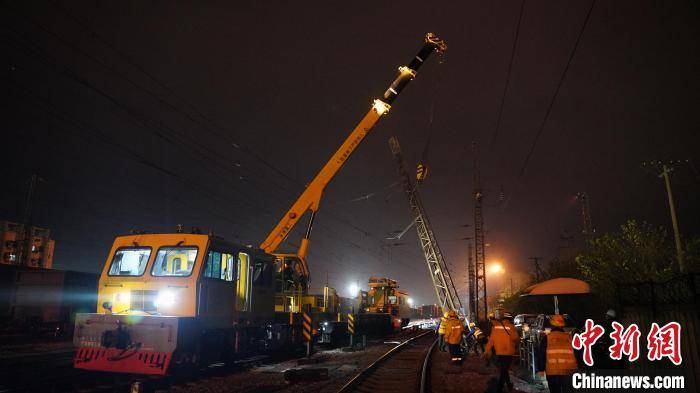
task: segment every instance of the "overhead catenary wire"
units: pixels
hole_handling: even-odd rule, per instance
[[[34,94],[25,91],[26,94],[30,96],[39,104],[59,120],[67,122],[85,131],[89,131],[96,136],[99,141],[111,148],[116,149],[125,154],[127,158],[140,163],[147,159],[141,156],[125,147],[114,143],[104,138],[105,134],[93,128],[88,128],[78,120],[69,117],[64,113],[62,113],[50,104]],[[327,227],[323,230],[329,237],[334,238],[357,250],[364,253],[368,256],[376,259],[382,261],[382,255],[372,251],[356,243],[343,238],[331,229]],[[207,190],[202,185],[168,170],[164,172],[170,176],[177,176],[177,178],[188,182],[195,185],[198,190]],[[240,221],[228,219],[218,211],[215,216],[234,224],[240,224]],[[210,192],[205,194],[212,198],[216,199],[223,198],[218,194],[210,190]],[[10,85],[15,82],[3,79]],[[193,205],[187,203],[187,207],[193,208]],[[149,162],[154,168],[158,165]],[[266,230],[257,225],[258,229]],[[317,253],[311,252],[310,256]],[[296,230],[301,230],[297,227]],[[65,130],[70,131],[70,129]]]
[[[561,75],[554,93],[549,103],[547,110],[523,163],[519,171],[516,179],[516,183],[512,188],[501,205],[500,210],[501,214],[495,216],[495,221],[486,229],[489,233],[499,227],[504,217],[505,212],[516,193],[524,193],[525,184],[522,183],[522,179],[537,144],[546,125],[552,109],[578,48],[583,35],[588,24],[595,5],[596,0],[592,0],[588,8],[587,12],[569,56],[565,67]],[[521,4],[521,12],[524,5],[524,0]],[[522,20],[522,13],[518,18]],[[499,108],[499,117],[502,116]],[[502,100],[506,99],[504,94]],[[497,123],[503,120],[497,120]],[[515,50],[515,46],[511,49]],[[493,141],[495,141],[495,135]]]
[[[230,145],[251,155],[255,155],[259,160],[266,161],[260,156],[233,140],[230,136],[216,130],[177,107],[150,89],[141,85],[131,78],[105,62],[92,55],[47,27],[4,3],[0,3],[4,7],[28,23],[56,40],[68,48],[95,63],[113,75],[123,80],[130,86],[145,93],[161,105],[181,115],[207,132],[218,138],[226,140]],[[166,129],[172,133],[176,133],[173,129],[162,122],[148,119],[145,115],[137,113],[132,109],[116,101],[114,96],[106,93],[102,90],[96,89],[98,93],[104,96],[129,113],[138,122],[147,127],[154,127],[162,130]],[[179,133],[181,138],[188,139],[187,143],[192,144],[200,149],[211,153],[211,149],[204,145],[202,141],[193,138],[183,133]],[[94,85],[71,70],[70,76],[88,87],[95,89]],[[253,172],[253,177],[265,177],[259,172]],[[68,67],[60,66],[56,61],[55,65],[65,71]],[[238,167],[251,172],[251,168],[238,166]],[[17,34],[22,34],[6,26],[5,27]],[[276,186],[281,187],[268,178],[267,180]],[[132,60],[128,60],[129,64],[135,64]],[[210,156],[218,158],[218,153]],[[149,77],[155,79],[152,75],[148,73]],[[91,31],[91,35],[97,34]],[[205,119],[204,115],[198,112]]]
[[[235,140],[229,135],[223,132],[225,129],[206,115],[190,101],[185,98],[176,92],[168,85],[156,77],[144,67],[139,64],[131,57],[104,38],[92,28],[84,21],[73,14],[57,1],[50,2],[60,11],[90,33],[91,37],[111,50],[124,60],[127,64],[139,71],[150,80],[176,99],[184,104],[200,118],[208,123],[211,127],[201,123],[178,108],[164,100],[156,94],[152,93],[159,101],[185,116],[193,122],[198,124],[206,130],[216,136],[226,140],[234,147],[249,155],[262,164],[284,178],[292,182],[298,182],[298,181],[282,171],[255,151],[241,144]]]
[[[226,135],[216,131],[193,118],[152,91],[141,86],[132,79],[66,40],[41,24],[25,16],[18,11],[3,4],[8,9],[14,13],[73,50],[106,69],[111,73],[125,80],[129,85],[142,91],[170,109],[181,114],[191,121],[199,125],[206,131],[211,132],[218,136],[228,140],[234,146],[250,154],[255,155],[253,151],[232,140]],[[175,132],[160,121],[154,124],[132,110],[121,103],[113,96],[96,87],[73,72],[70,72],[70,76],[78,82],[95,91],[126,111],[145,127],[154,126],[158,128],[165,128],[169,131]],[[370,232],[330,212],[326,212],[329,217],[369,237]],[[294,179],[270,163],[260,157],[255,157],[265,165],[271,167],[274,171],[301,188],[305,187],[303,183]],[[190,138],[188,142],[199,146],[206,150],[210,150],[198,141]],[[280,185],[273,184],[280,189],[288,189]],[[152,74],[148,73],[149,78],[157,80]],[[208,120],[201,112],[197,111],[201,117]],[[129,59],[129,64],[136,64],[133,60]],[[138,70],[145,70],[142,66],[137,66]],[[276,195],[264,192],[264,196]],[[250,183],[251,179],[243,179]],[[166,84],[158,83],[167,88]],[[190,102],[189,106],[196,108]],[[162,137],[162,133],[155,136]],[[215,153],[212,157],[219,157]],[[208,155],[204,159],[211,159]],[[96,33],[90,30],[92,35]]]
[[[520,179],[524,174],[546,125],[555,102],[561,89],[578,48],[590,18],[593,9],[596,2],[596,0],[591,0],[588,10],[573,47],[569,55],[567,62],[561,75],[554,93],[551,98],[543,119],[540,125],[529,149],[525,159],[518,173],[518,179]]]
[[[163,98],[156,94],[143,88],[135,82],[109,66],[73,45],[69,42],[54,34],[49,30],[38,24],[36,22],[30,21],[33,25],[37,26],[43,31],[67,45],[72,49],[105,67],[112,73],[120,77],[128,80],[130,85],[136,88],[146,91],[146,93],[156,99],[162,104],[167,104]],[[141,125],[147,128],[154,127],[163,129],[163,124],[153,124],[138,118],[138,114],[131,112],[113,97],[110,100],[110,95],[98,89],[82,78],[73,73],[71,77],[84,86],[90,88],[94,91],[113,102],[115,105],[119,106],[132,116],[136,118],[137,122],[142,123]],[[330,217],[353,229],[358,231],[368,237],[374,237],[370,232],[348,221],[328,212]],[[142,160],[141,163],[147,166],[150,166],[163,172],[163,168],[147,160]],[[185,143],[192,143],[192,141],[172,140],[169,142],[178,144],[181,146]],[[205,159],[205,161],[212,161],[209,157],[205,156],[203,152],[198,152],[201,159]],[[166,105],[173,110],[182,113],[179,108],[172,105]],[[164,128],[173,134],[175,131],[167,127]],[[208,150],[207,146],[201,146],[201,150]],[[157,137],[163,137],[163,133],[157,133]],[[188,116],[189,119],[195,122],[197,121],[190,116]],[[153,76],[149,74],[150,78],[157,81]],[[144,72],[143,67],[136,67]],[[260,206],[255,206],[259,209],[264,210]],[[277,174],[285,175],[282,171]],[[185,147],[192,148],[191,144]],[[217,163],[218,166],[222,166],[222,163]],[[234,144],[235,146],[240,148],[240,145]],[[131,61],[132,65],[137,63]],[[228,169],[223,166],[222,169]],[[289,176],[288,179],[293,180]],[[226,201],[230,203],[231,200]],[[357,248],[362,248],[358,246]]]
[[[506,77],[499,105],[496,123],[490,147],[492,151],[498,137],[502,122],[502,118],[505,102],[510,84],[512,69],[516,52],[518,42],[525,3],[525,0],[522,0],[520,7],[519,14],[515,30],[515,34],[512,45],[511,50]]]
[[[204,195],[216,200],[223,202],[230,203],[231,199],[225,196],[190,178],[183,177],[182,175],[156,164],[146,157],[124,146],[110,140],[105,133],[87,125],[76,119],[68,117],[52,104],[32,93],[27,93],[33,95],[35,101],[46,108],[54,116],[60,120],[69,122],[78,127],[84,130],[88,130],[102,143],[111,148],[118,150],[128,158],[134,161],[152,168],[189,185],[195,185],[198,190],[205,191]],[[324,226],[324,233],[333,238],[346,244],[351,247],[364,253],[373,258],[381,260],[382,256],[356,243],[346,239],[336,233],[328,227]],[[355,229],[361,231],[365,236],[369,237],[373,235],[361,228],[357,227]],[[263,207],[259,205],[250,205],[260,211],[264,211]],[[230,220],[226,220],[234,224],[240,224],[240,221]],[[8,86],[17,82],[6,80]],[[218,212],[215,216],[222,217]],[[347,225],[354,225],[348,222]],[[263,233],[267,230],[262,229]]]

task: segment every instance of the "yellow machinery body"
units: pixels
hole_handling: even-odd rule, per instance
[[[105,304],[111,304],[111,312],[118,314],[146,314],[153,311],[165,313],[173,316],[192,317],[196,316],[196,289],[200,272],[193,268],[192,274],[184,277],[179,276],[165,277],[153,277],[151,273],[154,258],[161,247],[172,246],[178,244],[196,247],[199,251],[196,257],[195,266],[201,266],[209,241],[209,237],[205,235],[193,234],[160,234],[156,235],[140,235],[124,236],[116,238],[109,255],[112,259],[106,262],[99,281],[97,313],[106,313]],[[110,275],[110,266],[116,252],[131,248],[142,248],[150,251],[142,275]],[[176,303],[166,309],[145,311],[131,308],[132,293],[154,293],[164,290],[171,291]],[[172,257],[165,261],[172,266],[173,261],[177,259]]]
[[[446,44],[433,34],[428,33],[422,48],[407,66],[399,67],[399,74],[380,98],[374,100],[371,108],[257,249],[237,245],[211,235],[175,233],[120,236],[115,240],[99,281],[97,313],[77,314],[74,335],[76,349],[75,368],[117,372],[150,374],[164,374],[174,365],[220,361],[222,357],[284,347],[288,349],[300,342],[300,310],[306,304],[318,304],[318,298],[307,296],[309,275],[306,258],[313,221],[324,189],[379,120],[388,112],[395,100],[432,52],[445,52]],[[307,229],[298,249],[290,254],[279,253],[278,249],[301,218],[310,212]],[[324,297],[323,311],[329,312],[328,293]]]
[[[266,252],[277,255],[280,265],[289,267],[293,276],[289,286],[285,285],[282,293],[280,293],[282,306],[291,305],[305,295],[308,289],[309,270],[306,258],[308,251],[309,241],[315,215],[319,207],[322,195],[326,187],[381,118],[388,113],[396,98],[416,75],[418,70],[433,52],[443,54],[447,48],[445,42],[431,32],[425,35],[424,45],[415,57],[410,61],[408,66],[402,66],[398,68],[398,75],[381,97],[374,100],[369,110],[351,132],[345,140],[308,185],[292,206],[283,216],[259,247]],[[279,247],[299,221],[308,212],[310,215],[306,231],[295,253],[287,254],[276,253]]]

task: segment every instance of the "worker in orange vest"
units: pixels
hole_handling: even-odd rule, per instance
[[[444,314],[440,319],[437,330],[438,332],[438,342],[439,350],[444,352],[445,350],[445,338],[444,340],[445,333],[445,329],[449,314],[448,312],[444,312]]]
[[[499,369],[498,389],[499,393],[503,389],[503,385],[506,384],[511,391],[514,386],[510,379],[509,370],[511,364],[514,356],[516,356],[516,345],[519,340],[519,333],[509,318],[503,318],[504,312],[501,310],[496,310],[494,317],[491,321],[491,333],[484,352],[484,356],[488,359],[492,356],[492,352],[495,352]]]
[[[563,331],[565,324],[565,320],[563,316],[558,314],[550,317],[550,324],[552,327],[545,340],[541,340],[538,355],[538,372],[545,371],[550,393],[558,393],[567,392],[572,390],[572,384],[571,375],[579,368],[576,360],[572,346],[572,338],[570,334]]]
[[[447,320],[445,324],[445,334],[444,336],[449,348],[451,359],[454,362],[461,362],[463,358],[461,350],[462,334],[464,330],[464,322],[460,319],[455,310],[449,311]]]

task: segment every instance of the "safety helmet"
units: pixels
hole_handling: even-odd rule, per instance
[[[449,312],[445,311],[447,312],[444,312],[444,318],[448,318],[449,316]]]
[[[554,327],[564,327],[566,323],[564,318],[562,315],[556,314],[557,315],[552,315],[550,318],[550,324]]]
[[[495,317],[493,312],[489,312],[488,317],[488,319],[494,319]]]
[[[606,312],[606,316],[610,317],[611,318],[616,318],[616,313],[614,309],[610,309]]]
[[[472,328],[476,326],[474,322],[470,322],[469,325],[470,328]]]
[[[498,320],[501,320],[503,317],[503,313],[501,309],[496,309],[494,312],[494,318]]]
[[[448,314],[448,317],[452,318],[456,318],[457,316],[457,314],[455,310],[450,310]]]

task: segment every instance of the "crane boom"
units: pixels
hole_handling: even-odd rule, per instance
[[[367,135],[382,117],[387,114],[393,103],[404,88],[416,75],[418,70],[426,59],[434,52],[443,53],[447,50],[446,44],[433,33],[428,33],[425,37],[425,43],[423,47],[407,66],[399,67],[399,74],[380,99],[375,99],[371,108],[339,148],[311,182],[306,187],[297,200],[260,245],[260,248],[269,253],[275,253],[283,241],[305,213],[310,212],[310,216],[306,232],[296,253],[291,255],[280,254],[287,256],[296,256],[301,262],[301,274],[308,278],[308,268],[305,261],[315,214],[318,209],[324,189]]]
[[[403,188],[409,200],[409,204],[415,219],[417,232],[435,290],[438,303],[444,310],[451,310],[462,311],[462,304],[450,275],[449,270],[436,240],[421,199],[419,192],[412,182],[404,161],[397,137],[390,137],[389,142],[390,148],[398,166]]]

